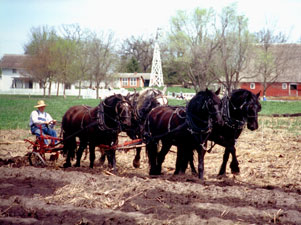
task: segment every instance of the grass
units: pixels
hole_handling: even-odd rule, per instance
[[[101,102],[96,99],[79,99],[76,97],[69,97],[69,96],[65,99],[62,97],[53,96],[49,97],[35,96],[7,95],[0,95],[0,129],[29,129],[28,125],[30,113],[36,109],[33,107],[39,99],[44,99],[47,105],[46,110],[55,120],[61,121],[62,117],[67,110],[72,106],[77,105],[87,105],[95,107]],[[301,101],[285,102],[266,101],[262,103],[262,110],[259,115],[283,114],[286,113],[301,113]],[[182,100],[169,99],[169,105],[178,105],[185,106],[186,102]],[[293,125],[289,125],[290,129],[294,129],[296,127]],[[300,120],[297,120],[296,123],[300,125]],[[277,124],[277,126],[282,126],[281,124]],[[267,122],[271,124],[273,122]]]

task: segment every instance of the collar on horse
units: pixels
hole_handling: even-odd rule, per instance
[[[105,113],[104,109],[105,105],[107,107],[112,107],[107,105],[106,105],[104,101],[102,103],[98,105],[97,114],[97,123],[99,130],[104,131],[108,131],[118,133],[121,131],[121,125],[119,121],[109,115]],[[118,125],[115,127],[108,127],[105,122],[105,116],[109,117],[112,121],[113,121]],[[116,109],[117,105],[116,104],[115,111],[117,114]]]
[[[244,102],[241,106],[237,107],[234,106],[229,97],[230,96],[224,96],[222,100],[222,115],[225,125],[233,129],[243,129],[244,125],[245,125],[245,121],[243,120],[237,120],[232,118],[230,114],[230,102],[234,110],[241,110],[242,112],[242,109],[247,102],[245,100]]]
[[[213,125],[212,120],[210,117],[206,120],[201,119],[198,117],[189,112],[188,108],[186,106],[186,119],[185,121],[188,126],[187,130],[191,132],[191,134],[201,134],[210,133],[212,129]],[[207,98],[203,104],[202,109],[207,108],[209,114],[210,114],[208,106],[208,101]],[[204,124],[204,126],[199,126],[195,124],[194,119],[202,123],[200,124]]]

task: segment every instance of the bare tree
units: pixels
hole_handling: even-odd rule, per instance
[[[29,55],[25,61],[25,68],[26,68],[25,72],[31,75],[35,81],[39,82],[43,90],[44,97],[46,94],[47,83],[49,84],[48,91],[48,95],[52,94],[51,93],[51,83],[54,76],[56,72],[53,65],[54,57],[51,50],[55,44],[57,37],[55,30],[46,26],[42,27],[34,28],[31,29],[31,36],[29,42],[24,46],[25,54]]]
[[[274,28],[264,28],[257,33],[256,34],[257,40],[259,44],[256,47],[256,55],[254,69],[255,67],[255,72],[260,78],[262,82],[263,86],[263,95],[265,95],[268,88],[275,83],[280,75],[286,73],[290,68],[290,62],[295,54],[294,53],[295,50],[294,45],[285,44],[289,38],[284,34],[280,32],[276,34]]]
[[[89,60],[90,56],[90,49],[89,47],[92,37],[91,31],[87,29],[83,29],[77,24],[73,24],[69,25],[62,25],[61,30],[61,32],[64,38],[65,39],[75,43],[74,50],[73,48],[72,70],[70,71],[72,74],[71,78],[73,83],[78,80],[78,85],[79,92],[78,96],[81,96],[82,81],[88,79],[88,72],[90,68]]]
[[[142,72],[146,72],[150,70],[151,69],[153,53],[154,45],[154,39],[152,38],[146,39],[141,36],[136,37],[132,36],[132,37],[127,39],[123,41],[121,49],[121,58],[123,58],[124,63],[129,63],[132,58],[133,58],[138,61],[140,67],[142,71]]]
[[[99,93],[100,83],[110,79],[107,77],[109,73],[113,73],[113,69],[114,63],[116,59],[114,51],[114,35],[112,32],[107,34],[102,33],[99,37],[96,34],[92,41],[90,50],[91,56],[90,61],[91,59],[91,68],[90,72],[96,85],[96,98],[99,98]]]
[[[212,81],[214,80],[211,72],[214,65],[214,58],[217,53],[219,44],[216,33],[217,31],[214,25],[215,21],[215,13],[212,8],[208,10],[197,8],[190,14],[184,11],[178,11],[176,16],[171,19],[171,30],[169,35],[170,47],[170,51],[174,60],[177,62],[178,67],[181,71],[183,77],[187,76],[196,91],[202,90],[209,86]]]
[[[229,94],[233,89],[237,88],[240,81],[243,77],[241,76],[241,72],[246,68],[248,64],[250,59],[250,55],[253,44],[252,45],[253,40],[251,35],[248,30],[247,20],[244,16],[238,15],[235,10],[235,6],[231,5],[223,9],[220,17],[221,21],[221,26],[219,30],[219,45],[218,52],[215,63],[217,65],[213,68],[212,72],[216,78],[226,89]]]

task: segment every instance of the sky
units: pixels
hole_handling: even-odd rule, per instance
[[[5,54],[24,54],[24,45],[30,41],[30,28],[46,26],[58,28],[62,25],[77,24],[82,28],[87,28],[94,32],[109,31],[114,32],[115,36],[118,40],[122,40],[131,36],[141,36],[155,35],[158,26],[167,32],[171,17],[176,15],[176,10],[185,10],[189,11],[198,7],[207,9],[211,7],[219,13],[223,7],[228,6],[232,3],[236,3],[237,14],[245,15],[249,21],[249,31],[256,32],[271,24],[277,30],[289,35],[291,43],[300,40],[301,34],[301,0],[192,0],[0,0],[0,59]]]

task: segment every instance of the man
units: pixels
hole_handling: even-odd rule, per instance
[[[53,120],[50,114],[46,113],[45,111],[45,107],[47,106],[43,100],[39,100],[36,106],[33,106],[38,109],[31,112],[30,119],[29,125],[31,129],[32,134],[34,134],[38,137],[40,137],[40,128],[36,125],[41,125],[42,127],[42,133],[45,134],[49,135],[53,137],[57,137],[57,133],[56,132],[53,128],[56,123],[56,120]],[[45,144],[47,145],[48,144],[47,140],[45,140]]]

